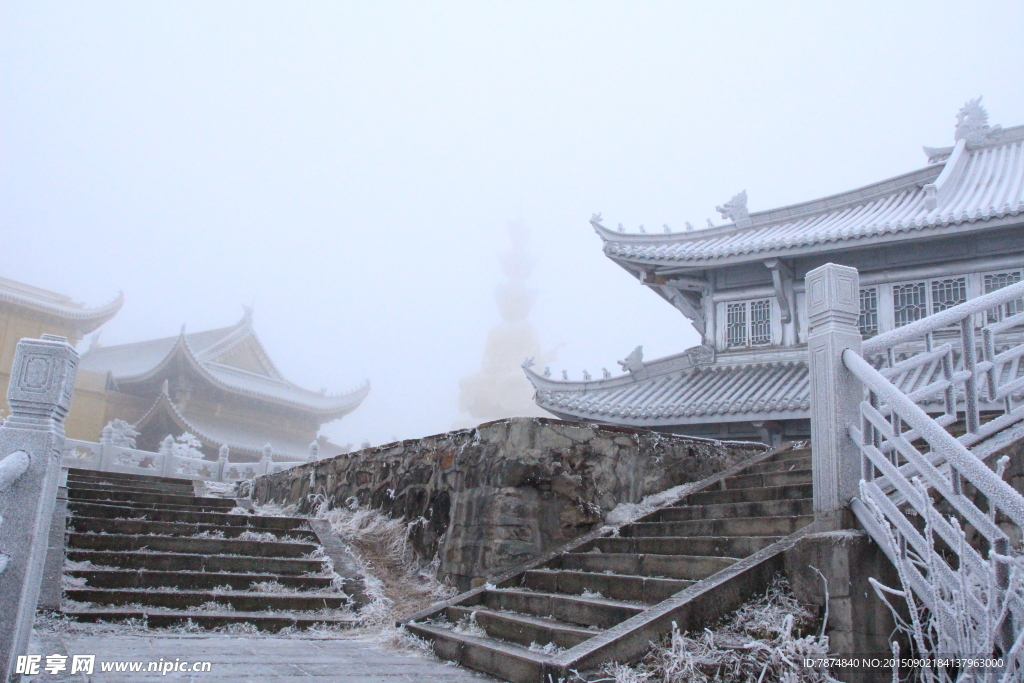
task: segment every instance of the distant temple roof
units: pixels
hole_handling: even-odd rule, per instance
[[[76,302],[67,296],[5,278],[0,277],[0,303],[7,303],[33,312],[61,320],[75,329],[82,335],[93,331],[115,316],[124,303],[123,293],[119,293],[113,300],[102,306],[88,309],[84,304]]]
[[[866,244],[986,228],[1024,213],[1024,126],[990,130],[986,125],[982,135],[960,137],[953,148],[924,148],[933,163],[927,167],[851,191],[803,203],[760,212],[747,213],[745,192],[733,199],[741,211],[730,211],[730,204],[718,210],[734,219],[732,224],[675,233],[623,233],[602,226],[600,215],[593,216],[592,225],[604,241],[605,254],[619,262],[629,262],[700,267],[821,251],[824,245],[832,251]]]
[[[213,385],[226,391],[292,407],[330,419],[340,417],[355,410],[369,393],[370,385],[368,381],[353,391],[338,395],[333,395],[306,390],[286,380],[272,362],[253,331],[251,313],[247,310],[246,315],[234,326],[187,334],[183,330],[179,336],[107,347],[95,345],[81,356],[80,369],[105,374],[109,372],[119,387],[156,380],[174,361],[182,360]]]
[[[272,428],[262,428],[258,425],[248,424],[244,426],[233,425],[181,407],[174,403],[165,391],[161,394],[147,412],[134,426],[141,430],[151,421],[165,415],[183,431],[192,434],[205,444],[216,448],[223,444],[228,444],[233,454],[243,454],[259,457],[265,444],[271,444],[275,455],[303,459],[308,455],[309,443],[301,440],[291,438]]]

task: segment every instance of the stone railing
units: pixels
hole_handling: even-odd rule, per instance
[[[62,452],[65,439],[63,424],[70,406],[79,357],[64,337],[44,335],[42,339],[22,339],[17,346],[7,396],[11,412],[0,428],[0,681],[10,680],[17,656],[26,654],[34,620],[48,543],[48,533],[56,497]]]
[[[1024,439],[1024,375],[1021,371],[1023,313],[1017,313],[1018,302],[1024,295],[1024,283],[1012,285],[863,342],[856,326],[859,314],[859,274],[852,268],[827,264],[807,274],[806,287],[811,327],[809,338],[812,402],[812,436],[815,512],[819,521],[834,528],[852,525],[851,512],[898,569],[903,591],[877,585],[875,589],[897,595],[909,606],[913,624],[910,634],[921,657],[933,652],[953,657],[1003,656],[1007,675],[1024,667],[1024,564],[1010,539],[1019,544],[1024,521],[1024,497],[1002,478],[1009,458],[1001,458],[994,471],[974,450],[996,435]],[[949,429],[962,425],[965,433],[957,438]],[[927,615],[928,625],[918,625],[921,614]],[[935,345],[940,334],[946,343]]]
[[[229,461],[229,448],[221,445],[218,460],[176,455],[170,447],[163,447],[159,452],[150,452],[116,444],[112,439],[102,437],[99,443],[69,439],[65,441],[61,462],[61,467],[217,482],[234,482],[252,479],[257,476],[280,472],[310,461],[274,461],[272,447],[264,446],[262,459],[256,462],[242,463]],[[310,458],[315,458],[316,450],[311,443]]]

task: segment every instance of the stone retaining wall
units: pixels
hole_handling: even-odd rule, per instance
[[[253,488],[254,503],[295,503],[305,513],[316,507],[312,496],[323,493],[337,506],[353,498],[393,516],[415,521],[411,537],[418,552],[425,557],[440,556],[440,572],[463,590],[480,584],[488,577],[565,543],[603,523],[604,515],[621,503],[632,503],[671,487],[705,478],[765,449],[761,444],[715,441],[612,426],[577,423],[541,418],[511,418],[468,429],[367,449],[256,478]]]

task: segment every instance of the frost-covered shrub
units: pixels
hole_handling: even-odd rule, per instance
[[[617,683],[839,683],[826,670],[804,667],[804,659],[828,657],[828,636],[815,634],[824,632],[824,623],[820,628],[814,615],[796,600],[785,577],[777,575],[765,594],[752,599],[726,618],[715,629],[706,629],[701,633],[681,632],[673,622],[672,634],[657,645],[636,667],[613,663],[603,666],[600,680]]]

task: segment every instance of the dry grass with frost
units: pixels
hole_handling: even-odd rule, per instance
[[[700,634],[681,632],[676,628],[637,665],[632,667],[614,663],[602,667],[601,677],[588,680],[612,683],[839,683],[826,672],[803,667],[803,659],[826,657],[828,653],[828,638],[813,633],[818,625],[814,615],[797,601],[784,577],[776,576],[765,594],[752,599],[726,618],[714,629],[706,629]]]
[[[331,509],[326,499],[320,497],[315,516],[328,521],[334,532],[343,540],[358,563],[364,578],[364,590],[369,602],[359,613],[366,626],[377,626],[391,623],[456,594],[453,588],[437,580],[437,560],[429,562],[416,554],[408,540],[412,524],[402,519],[394,519],[376,510],[360,506],[352,500],[348,506]]]

